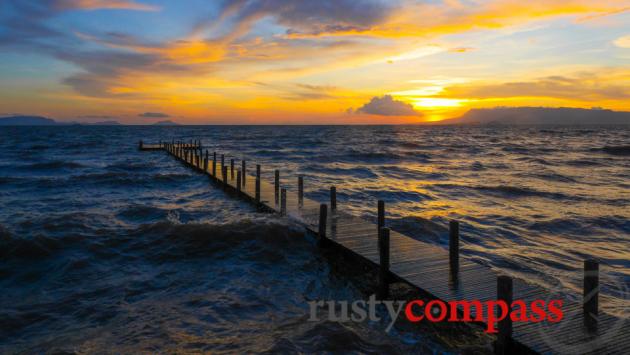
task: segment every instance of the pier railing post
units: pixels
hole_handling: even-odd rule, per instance
[[[334,186],[333,185],[330,189],[330,197],[331,211],[332,213],[336,212],[337,206],[337,200],[336,187]]]
[[[231,159],[230,162],[231,179],[234,179],[235,174],[235,170],[234,159]]]
[[[511,277],[504,275],[497,276],[497,300],[502,300],[508,305],[508,315],[498,323],[498,331],[497,340],[495,344],[495,354],[509,354],[511,349],[512,341],[513,324],[510,315],[513,298],[513,282]],[[494,309],[489,309],[488,312],[494,312]]]
[[[222,170],[223,188],[227,190],[228,182],[227,166],[223,166]]]
[[[303,177],[304,176],[300,175],[298,177],[298,206],[301,207],[303,206],[304,191],[303,188],[304,188],[303,183]]]
[[[381,230],[385,225],[385,207],[383,199],[378,201],[377,214],[377,220],[378,232],[379,234]]]
[[[450,267],[451,275],[456,276],[458,275],[459,267],[459,222],[454,220],[449,222],[449,255]]]
[[[221,167],[221,172],[223,172],[223,168],[225,167],[225,158],[224,154],[221,154],[221,162],[220,169]]]
[[[208,163],[209,165],[208,157],[209,159],[208,154],[208,153],[206,150],[206,152],[203,165],[203,169],[204,173],[208,171]]]
[[[241,194],[241,184],[242,174],[240,170],[238,170],[237,173],[236,185],[237,193]]]
[[[242,176],[242,185],[245,186],[246,182],[246,162],[243,158],[241,166]]]
[[[390,262],[390,232],[389,228],[382,228],[378,234],[379,265],[378,278],[378,290],[377,295],[379,299],[383,299],[387,298],[389,287],[388,278],[389,274]]]
[[[260,197],[261,192],[260,191],[261,170],[261,167],[258,163],[256,166],[256,171],[255,190],[255,199],[257,203],[260,203],[261,198]]]
[[[216,178],[216,170],[217,160],[217,156],[216,152],[213,152],[212,172],[212,176]]]
[[[320,204],[319,219],[318,233],[319,241],[320,246],[326,245],[325,244],[326,239],[327,221],[328,217],[327,216],[327,205],[325,204]]]
[[[140,140],[139,141],[138,149],[141,150],[142,150],[143,146],[143,142],[144,141]]]
[[[281,215],[285,216],[287,213],[286,198],[287,192],[285,188],[282,188],[281,191]]]
[[[277,206],[279,202],[279,198],[280,178],[280,172],[277,168],[274,172],[274,179],[275,199],[275,203]]]
[[[589,331],[595,330],[597,326],[598,314],[599,278],[599,261],[592,259],[584,260],[583,300],[583,312],[584,322]]]

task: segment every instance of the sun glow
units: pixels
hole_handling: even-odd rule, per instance
[[[461,106],[465,103],[471,101],[467,99],[460,99],[438,98],[424,97],[422,98],[415,98],[411,100],[414,107],[423,108],[429,108],[452,107],[457,107]]]

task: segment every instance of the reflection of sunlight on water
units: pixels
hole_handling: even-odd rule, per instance
[[[384,199],[387,203],[388,216],[395,218],[417,216],[445,226],[450,218],[460,219],[464,224],[464,253],[476,259],[547,286],[559,278],[564,286],[577,292],[581,289],[581,262],[588,256],[600,257],[606,266],[601,270],[617,281],[629,283],[630,257],[627,251],[630,194],[626,174],[630,166],[627,157],[614,157],[601,152],[601,147],[627,144],[630,133],[627,129],[542,128],[442,127],[386,127],[366,129],[326,131],[328,141],[313,156],[327,156],[322,166],[343,158],[348,171],[305,172],[308,181],[318,186],[318,193],[312,196],[325,201],[327,186],[336,184],[343,203],[355,214],[374,216],[376,199]],[[373,174],[353,175],[352,163],[345,154],[352,149],[355,168],[368,169]],[[303,161],[312,162],[308,156],[286,170],[299,170]],[[376,158],[368,153],[381,154]]]

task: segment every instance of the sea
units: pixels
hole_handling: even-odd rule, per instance
[[[449,220],[461,221],[461,255],[506,274],[580,297],[584,259],[599,258],[602,289],[600,304],[603,311],[620,316],[630,308],[630,126],[92,126],[0,127],[0,353],[197,353],[293,352],[440,353],[452,351],[434,334],[402,330],[385,331],[387,324],[379,322],[341,323],[325,320],[309,323],[309,300],[350,300],[367,298],[345,274],[334,268],[310,235],[289,219],[256,211],[250,204],[228,197],[205,178],[165,153],[138,151],[138,142],[200,140],[205,148],[238,160],[246,159],[250,167],[261,163],[263,180],[273,181],[273,169],[280,169],[282,185],[295,194],[298,174],[304,176],[306,198],[327,202],[331,185],[337,188],[339,209],[375,221],[377,200],[385,200],[388,226],[418,239],[447,248]]]

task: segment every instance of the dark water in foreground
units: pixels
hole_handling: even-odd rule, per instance
[[[354,299],[364,297],[331,268],[311,239],[284,219],[257,213],[247,203],[226,199],[222,192],[209,186],[208,181],[163,153],[138,152],[137,140],[201,139],[208,148],[263,164],[263,177],[271,181],[273,168],[282,168],[284,185],[295,191],[296,174],[305,174],[307,197],[324,201],[330,185],[337,185],[340,207],[373,219],[377,199],[386,200],[391,226],[436,244],[447,245],[447,221],[453,217],[462,221],[462,252],[470,258],[547,287],[580,291],[582,259],[592,256],[601,258],[605,298],[601,302],[603,309],[618,315],[629,308],[630,264],[630,147],[630,132],[630,128],[507,127],[51,127],[0,128],[0,353],[51,349],[85,352],[107,349],[113,352],[164,351],[296,351],[311,352],[323,349],[352,350],[375,353],[444,350],[432,342],[430,335],[383,331],[385,324],[336,324],[328,322],[306,322],[309,299]]]

